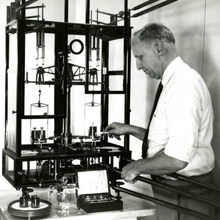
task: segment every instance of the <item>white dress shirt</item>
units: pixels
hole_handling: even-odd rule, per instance
[[[148,158],[152,157],[162,152],[171,157],[188,162],[188,165],[184,169],[177,172],[186,176],[196,176],[210,172],[214,166],[214,154],[211,146],[211,142],[213,134],[213,112],[211,100],[209,92],[205,83],[201,76],[197,72],[191,68],[179,57],[178,57],[172,61],[165,71],[162,78],[163,90],[160,97],[151,123],[148,137],[149,141]]]

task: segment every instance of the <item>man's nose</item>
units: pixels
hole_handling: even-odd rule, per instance
[[[142,65],[140,61],[138,60],[136,60],[136,66],[138,70],[141,70],[142,69]]]

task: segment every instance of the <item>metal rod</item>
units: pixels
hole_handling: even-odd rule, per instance
[[[179,0],[168,0],[164,2],[163,2],[149,8],[137,13],[133,15],[128,17],[129,18],[138,17],[144,14],[148,13],[152,11],[160,8],[169,4],[173,2],[177,1]],[[146,2],[136,6],[129,10],[127,11],[132,11],[137,10],[141,8],[156,2],[160,0],[150,0]],[[120,18],[122,19],[118,19],[118,22],[124,20],[124,18]]]
[[[99,17],[98,8],[96,11],[96,18],[97,24],[99,24],[98,21],[99,21]]]
[[[44,20],[44,4],[42,2],[42,20]]]
[[[184,196],[209,204],[218,207],[220,207],[220,202],[216,200],[207,198],[208,197],[201,196],[187,191],[181,190],[178,189],[173,186],[155,181],[152,180],[141,176],[137,176],[139,177],[136,177],[136,180],[146,183],[156,186],[161,187],[166,190],[168,190],[170,191],[178,194]],[[118,173],[122,173],[120,171],[112,168],[109,168]]]
[[[37,8],[37,13],[39,17],[38,18],[39,21],[40,15],[39,10],[41,9]]]
[[[176,174],[171,174],[167,176],[174,177],[180,179],[182,179],[191,183],[197,184],[197,185],[208,188],[212,190],[214,190],[220,192],[220,188],[211,184],[207,183],[205,183],[201,181],[196,180],[189,177],[183,176],[179,174],[175,173]],[[129,162],[133,162],[136,161],[128,158],[127,158],[122,158]]]
[[[39,0],[29,0],[19,6],[17,10],[20,10],[25,7]]]
[[[96,40],[95,35],[93,35],[92,38],[92,50],[95,50],[96,48],[96,44],[95,46]]]
[[[196,184],[201,186],[206,187],[212,190],[214,190],[220,192],[220,188],[211,184],[202,182],[188,177],[183,176],[179,174],[170,174],[172,175],[167,175],[169,176],[185,180],[186,181]]]
[[[147,9],[137,13],[131,16],[132,17],[138,17],[142,15],[150,12],[160,8],[176,1],[179,1],[177,0],[168,0],[166,1],[151,7]]]
[[[46,6],[42,4],[42,6],[34,6],[26,7],[26,9],[30,9],[43,8]]]
[[[35,18],[39,18],[39,15],[35,15],[37,16],[30,16],[24,18],[26,19]]]
[[[148,1],[147,1],[132,8],[131,10],[137,10],[141,8],[156,2],[160,0],[150,0]]]
[[[170,185],[154,181],[140,176],[136,178],[138,179],[137,180],[147,183],[150,183],[152,185],[158,186],[176,193],[180,195],[185,196],[190,198],[195,199],[208,204],[218,207],[220,207],[220,202],[216,200],[207,198],[208,197],[201,196],[182,189],[181,190],[179,189],[174,188],[174,186],[170,186]]]
[[[89,23],[90,19],[89,15],[90,13],[90,0],[86,0],[86,17],[85,18],[86,24],[89,24],[90,22]]]
[[[124,0],[124,19],[125,17],[124,23],[124,27],[126,27],[124,37],[124,42],[123,49],[124,59],[123,63],[124,69],[123,81],[124,87],[123,85],[123,90],[125,94],[124,99],[124,123],[126,124],[130,124],[130,116],[129,111],[130,113],[130,107],[131,101],[130,101],[131,87],[131,70],[130,72],[131,66],[131,46],[130,41],[131,37],[130,20],[129,15],[130,17],[130,13],[128,10],[128,0]],[[130,142],[129,136],[127,134],[124,139],[124,143],[125,149],[128,153],[129,150]]]
[[[96,12],[99,13],[111,16],[114,15],[116,14],[112,14],[107,12],[101,11],[97,9]]]
[[[108,134],[110,133],[106,131],[102,131],[104,132],[98,132],[95,134],[99,135],[104,134],[102,135]]]
[[[122,187],[115,186],[111,186],[114,190],[123,192],[134,196],[139,198],[153,202],[159,204],[168,208],[170,208],[183,213],[197,217],[200,219],[209,220],[218,220],[217,218],[211,217],[204,214],[199,213],[189,209],[182,207],[179,206],[162,200],[149,196],[145,195],[129,190]]]
[[[68,22],[68,19],[69,15],[68,17],[69,13],[68,9],[69,7],[69,0],[65,0],[64,5],[64,22]]]
[[[97,48],[96,53],[96,60],[99,61],[100,59],[100,46],[99,39],[100,41],[99,36],[99,28],[97,32],[96,44]],[[98,17],[99,17],[97,12],[96,16],[97,24],[99,24],[98,21]]]
[[[93,22],[94,22],[98,24],[102,24],[106,25],[108,24],[100,21],[94,20],[90,20]],[[124,18],[123,19],[124,21]]]

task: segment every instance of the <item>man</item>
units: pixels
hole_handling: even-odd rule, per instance
[[[136,59],[137,69],[142,71],[150,77],[161,81],[163,88],[149,127],[147,158],[140,159],[125,166],[122,170],[122,176],[127,182],[134,183],[136,177],[142,174],[158,175],[158,181],[160,181],[178,186],[184,186],[188,188],[187,184],[176,180],[170,180],[166,174],[178,173],[186,176],[197,177],[210,181],[211,179],[209,174],[212,170],[214,166],[214,155],[211,145],[211,141],[213,133],[213,113],[210,95],[205,83],[199,74],[185,63],[179,56],[175,44],[175,39],[173,33],[166,27],[161,24],[153,23],[147,25],[140,30],[134,33],[132,41],[132,48],[133,54]],[[109,136],[119,139],[121,135],[132,135],[141,140],[144,140],[146,129],[132,125],[123,124],[114,122],[104,130],[109,131]],[[202,205],[188,200],[184,202],[176,195],[171,195],[159,188],[153,187],[155,197],[180,205],[180,203],[185,207],[193,205],[193,210],[201,212],[207,209]],[[168,210],[163,207],[156,206],[157,219],[169,220],[184,219],[197,219],[190,216],[185,216],[175,211]],[[201,193],[204,193],[204,189],[201,189]]]

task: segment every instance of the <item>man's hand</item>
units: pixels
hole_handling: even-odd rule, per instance
[[[140,175],[140,174],[137,169],[136,167],[136,163],[138,162],[135,161],[133,162],[128,164],[124,167],[123,167],[121,175],[122,179],[123,177],[125,181],[133,184],[134,183],[137,181],[136,178],[136,177]]]
[[[105,128],[106,129],[104,130],[109,132],[109,137],[111,138],[115,137],[116,139],[121,140],[120,135],[125,135],[127,132],[127,127],[130,126],[122,123],[113,122],[115,123],[112,123]]]

